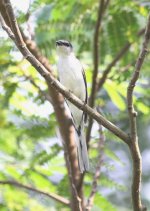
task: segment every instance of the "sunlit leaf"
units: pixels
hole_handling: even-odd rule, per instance
[[[104,87],[112,101],[121,111],[125,110],[126,107],[124,99],[122,97],[116,88],[116,87],[113,86],[113,83],[106,83],[104,86]]]

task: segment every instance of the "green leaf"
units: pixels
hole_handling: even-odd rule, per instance
[[[150,110],[150,107],[141,102],[137,102],[136,105],[139,111],[140,111],[144,114],[147,115],[145,114],[149,114]]]
[[[116,192],[118,190],[125,191],[123,192],[127,191],[127,187],[125,187],[125,186],[118,183],[114,181],[107,177],[107,175],[102,174],[98,182],[99,186],[101,187],[102,186],[106,188],[107,187],[113,189],[115,188]]]
[[[105,83],[104,87],[108,94],[114,104],[115,105],[122,111],[124,111],[126,108],[125,102],[124,100],[118,91],[116,87],[112,82],[109,82]]]
[[[107,156],[113,160],[118,162],[123,165],[122,161],[120,159],[113,151],[108,149],[109,148],[105,148],[104,151]]]
[[[97,205],[93,207],[96,207],[92,209],[94,210],[92,211],[104,211],[108,210],[113,211],[117,211],[117,210],[105,197],[98,193],[95,195],[94,201],[94,205]]]

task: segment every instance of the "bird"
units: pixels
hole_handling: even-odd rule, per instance
[[[58,56],[58,61],[57,66],[58,70],[58,74],[60,82],[63,85],[71,92],[75,95],[86,104],[87,104],[88,99],[87,86],[85,74],[82,65],[78,59],[76,57],[74,53],[72,44],[68,41],[64,40],[60,40],[56,41],[56,49]],[[76,134],[76,145],[77,149],[78,163],[79,169],[81,173],[90,171],[89,170],[89,163],[88,154],[85,136],[84,130],[85,124],[87,120],[87,114],[85,113],[70,102],[66,99],[65,99],[69,108],[72,118],[73,124],[75,128]]]

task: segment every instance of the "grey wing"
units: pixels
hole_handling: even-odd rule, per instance
[[[85,104],[89,103],[88,102],[88,98],[87,85],[85,73],[83,67],[82,69],[82,73],[85,85],[86,96],[85,97]],[[83,116],[85,124],[87,121],[87,113],[84,113],[83,111]]]

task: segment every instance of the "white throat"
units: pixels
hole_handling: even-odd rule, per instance
[[[57,53],[59,57],[64,57],[69,56],[73,54],[73,52],[72,48],[64,46],[57,46]]]
[[[65,53],[63,52],[58,51],[58,55],[59,59],[65,59],[74,58],[75,56],[73,51],[69,52],[66,53],[65,51]]]

